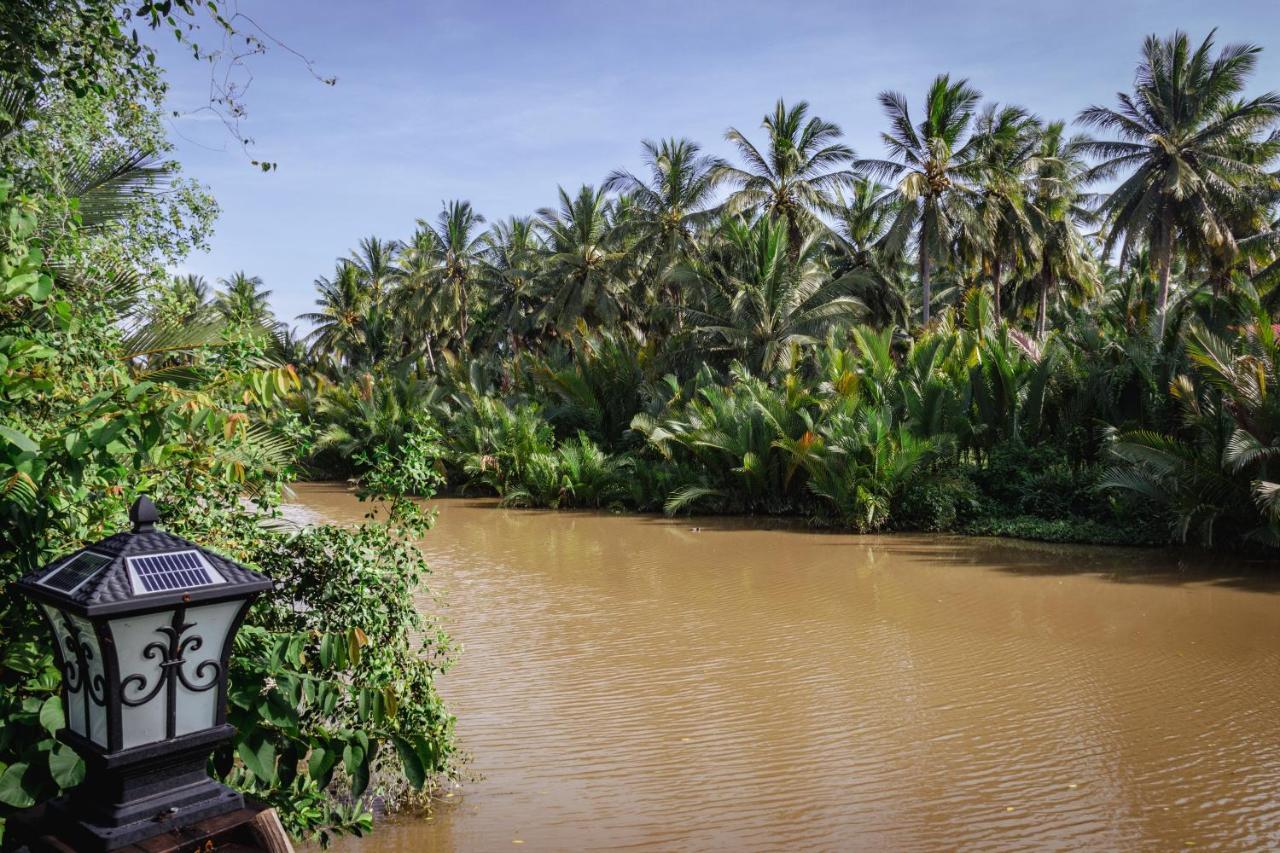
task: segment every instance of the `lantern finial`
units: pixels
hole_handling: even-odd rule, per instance
[[[147,495],[140,495],[130,509],[129,516],[133,526],[133,533],[140,533],[150,532],[154,530],[154,524],[159,521],[159,514],[152,500]]]

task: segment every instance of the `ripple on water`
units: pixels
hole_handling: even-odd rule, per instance
[[[1274,593],[1192,580],[1157,554],[1130,550],[1068,549],[926,537],[855,537],[715,520],[692,523],[649,518],[500,510],[487,501],[439,501],[440,523],[423,541],[447,625],[466,651],[443,683],[480,781],[465,784],[460,805],[440,809],[434,820],[389,820],[365,846],[380,850],[466,850],[599,848],[759,849],[1144,848],[1203,847],[1254,848],[1280,845],[1280,756],[1275,723],[1280,707],[1280,600]],[[335,487],[302,486],[298,519],[356,522],[363,508]]]

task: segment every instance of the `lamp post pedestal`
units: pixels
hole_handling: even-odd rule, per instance
[[[77,840],[79,850],[113,850],[166,831],[185,827],[204,819],[243,808],[243,796],[210,778],[206,769],[211,751],[234,734],[233,727],[225,725],[213,729],[104,756],[75,733],[64,729],[58,737],[77,750],[86,763],[86,776],[81,784],[47,806],[50,817],[59,821],[62,833]]]

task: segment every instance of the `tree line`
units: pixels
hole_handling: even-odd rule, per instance
[[[887,525],[1119,541],[1275,542],[1280,509],[1274,469],[1278,437],[1273,312],[1280,297],[1277,213],[1280,94],[1246,94],[1261,49],[1178,34],[1145,39],[1132,86],[1110,106],[1087,106],[1070,127],[1010,104],[986,103],[969,81],[939,75],[919,100],[883,91],[883,157],[858,156],[809,104],[778,101],[756,132],[728,129],[734,159],[712,157],[687,138],[643,142],[643,170],[611,172],[600,184],[559,191],[555,205],[490,224],[465,200],[450,201],[403,240],[369,237],[316,283],[316,310],[302,316],[309,332],[286,331],[270,317],[260,282],[241,275],[227,281],[216,305],[198,280],[173,283],[161,319],[237,311],[264,329],[307,378],[291,403],[316,435],[306,450],[314,475],[362,475],[415,435],[429,434],[435,466],[453,487],[491,489],[511,502],[581,504],[577,453],[599,458],[615,482],[587,503],[643,508],[798,512],[816,520],[870,529]],[[522,446],[498,421],[527,416],[535,440]],[[1004,495],[991,473],[1003,466],[1010,481],[1049,477]]]

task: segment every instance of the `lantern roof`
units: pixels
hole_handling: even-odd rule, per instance
[[[130,510],[133,531],[119,533],[56,560],[19,580],[18,586],[27,595],[66,610],[90,616],[133,611],[144,612],[185,604],[243,598],[273,586],[269,578],[181,537],[154,528],[159,516],[149,497],[140,497]]]

